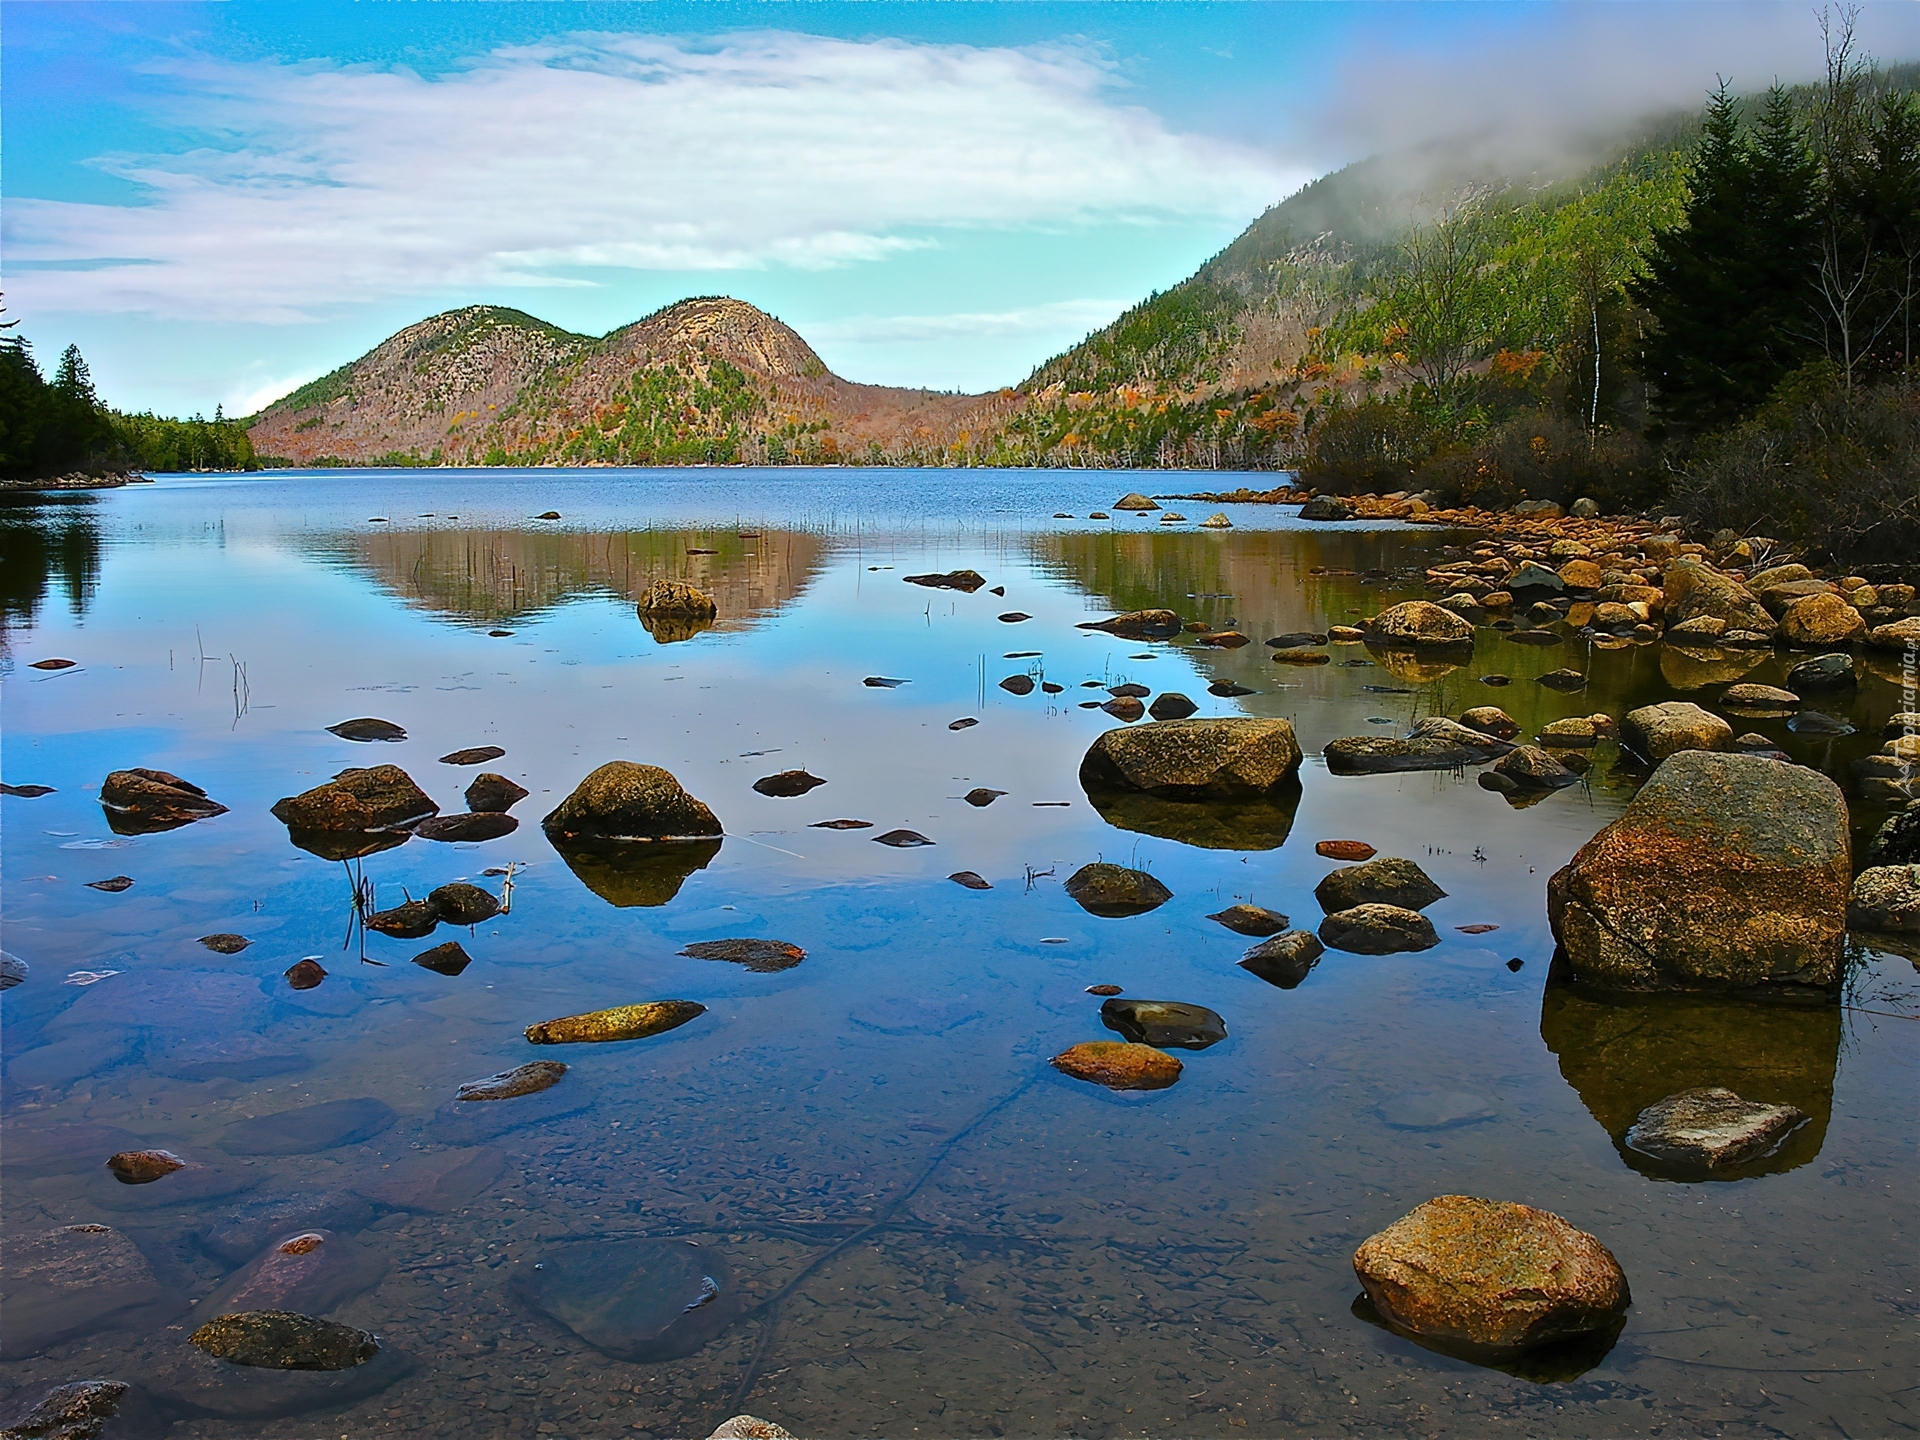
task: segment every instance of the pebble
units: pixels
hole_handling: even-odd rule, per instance
[[[1105,997],[1123,994],[1123,987],[1111,984],[1097,984],[1086,987],[1085,992],[1090,995]]]
[[[981,722],[975,717],[964,717],[950,722],[948,726],[950,731],[960,731],[976,726]]]
[[[416,837],[431,841],[451,843],[475,843],[502,837],[517,830],[519,822],[515,816],[495,811],[482,810],[471,812],[448,814],[431,817],[414,825],[412,832]]]
[[[54,787],[38,784],[0,784],[0,794],[9,795],[25,798],[34,798],[56,792]]]
[[[1352,862],[1370,860],[1377,852],[1376,848],[1365,842],[1355,840],[1335,839],[1316,842],[1315,852],[1322,857]]]

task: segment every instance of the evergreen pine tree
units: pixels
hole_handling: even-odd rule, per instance
[[[1634,286],[1634,295],[1657,324],[1645,346],[1646,372],[1658,389],[1657,407],[1668,422],[1687,428],[1711,429],[1737,419],[1751,383],[1742,374],[1745,347],[1752,343],[1754,296],[1749,272],[1751,252],[1764,241],[1750,232],[1749,198],[1752,182],[1749,151],[1740,134],[1738,105],[1723,81],[1709,101],[1702,135],[1692,160],[1687,203],[1681,224],[1658,235],[1648,261],[1648,275]]]
[[[1750,148],[1748,239],[1740,265],[1746,276],[1748,312],[1744,353],[1730,358],[1729,373],[1740,409],[1748,410],[1763,402],[1785,375],[1818,354],[1815,277],[1820,257],[1818,214],[1822,199],[1822,178],[1785,91],[1776,84],[1770,92]]]
[[[89,368],[76,344],[69,344],[61,354],[52,384],[54,389],[67,399],[93,406],[98,404]]]

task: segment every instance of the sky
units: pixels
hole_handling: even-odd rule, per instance
[[[1723,74],[1743,90],[1812,77],[1820,65],[1819,32],[1806,3],[1370,3],[982,0],[582,3],[61,3],[0,1],[0,289],[45,367],[69,341],[81,345],[104,400],[126,410],[247,414],[433,312],[478,302],[515,306],[570,329],[600,335],[687,295],[733,294],[796,327],[836,372],[856,381],[970,390],[1011,384],[1151,292],[1179,282],[1257,216],[1311,179],[1376,151],[1493,130],[1543,143],[1700,100]],[[1859,32],[1880,59],[1920,59],[1920,3],[1889,0],[1864,8]]]

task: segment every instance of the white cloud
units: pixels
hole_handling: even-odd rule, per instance
[[[16,271],[9,285],[36,309],[274,322],[310,318],[349,303],[456,288],[583,284],[594,268],[683,271],[852,266],[935,243],[943,230],[1133,224],[1251,216],[1307,177],[1253,148],[1171,131],[1154,113],[1121,102],[1112,70],[1092,51],[851,42],[774,31],[705,43],[597,33],[496,51],[451,74],[430,78],[399,68],[197,62],[175,76],[195,98],[188,117],[199,130],[232,136],[231,145],[176,154],[105,157],[97,163],[148,188],[147,204],[115,206],[9,198],[5,249],[12,260],[139,259],[142,265]]]

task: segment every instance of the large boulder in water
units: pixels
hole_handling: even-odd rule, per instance
[[[1631,1299],[1626,1278],[1608,1247],[1555,1214],[1529,1206],[1455,1195],[1432,1199],[1361,1244],[1353,1256],[1354,1271],[1373,1306],[1393,1327],[1472,1356],[1509,1356],[1549,1343],[1617,1331]]]
[[[702,840],[723,835],[722,826],[710,809],[683,789],[675,777],[660,767],[627,761],[610,761],[592,772],[542,821],[543,829],[554,843]]]
[[[1749,588],[1694,558],[1688,557],[1676,561],[1665,572],[1663,617],[1669,627],[1704,616],[1723,621],[1728,629],[1753,631],[1768,636],[1775,630],[1775,619]]]
[[[655,579],[647,588],[637,606],[640,622],[657,643],[665,644],[689,639],[711,626],[717,615],[717,605],[710,595],[685,582]]]
[[[1181,633],[1184,624],[1177,613],[1165,609],[1149,609],[1124,613],[1101,622],[1081,622],[1076,628],[1103,631],[1121,638],[1143,640],[1169,639]]]
[[[1341,737],[1329,742],[1323,750],[1330,774],[1351,775],[1427,770],[1448,770],[1481,764],[1514,748],[1505,741],[1440,716],[1431,716],[1415,725],[1407,736],[1375,735]]]
[[[1470,622],[1440,606],[1427,601],[1413,600],[1394,605],[1380,614],[1365,633],[1369,647],[1442,646],[1466,646],[1472,643],[1475,629]]]
[[[1840,978],[1851,867],[1847,809],[1840,788],[1817,772],[1754,756],[1687,750],[1665,759],[1622,816],[1588,841],[1548,883],[1548,914],[1553,933],[1576,976],[1607,989],[1735,991],[1782,986],[1832,988]]]
[[[1368,904],[1384,904],[1418,912],[1447,895],[1414,861],[1393,857],[1381,857],[1358,864],[1336,868],[1321,879],[1314,893],[1323,910],[1332,913]]]
[[[1107,918],[1121,918],[1153,910],[1172,898],[1172,892],[1149,873],[1103,862],[1084,865],[1070,877],[1064,886],[1065,893],[1090,914]]]
[[[1780,616],[1779,638],[1791,647],[1805,649],[1825,649],[1852,643],[1865,637],[1868,628],[1860,612],[1839,596],[1830,592],[1802,596],[1791,601]]]
[[[1080,783],[1089,793],[1099,790],[1139,791],[1174,799],[1253,796],[1280,792],[1296,776],[1302,757],[1292,726],[1286,719],[1236,717],[1158,721],[1133,729],[1104,731],[1089,748],[1080,767]]]

